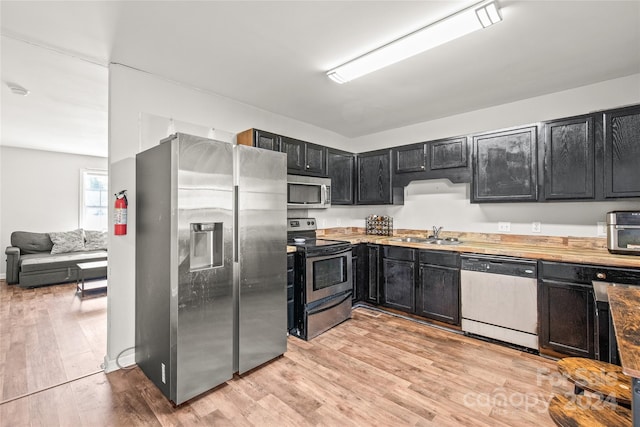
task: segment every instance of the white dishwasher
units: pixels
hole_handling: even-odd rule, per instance
[[[532,349],[538,350],[537,264],[536,260],[509,257],[474,255],[461,256],[461,312],[462,318],[461,327],[464,332],[494,339]]]

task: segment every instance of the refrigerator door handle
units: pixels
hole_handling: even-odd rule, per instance
[[[237,264],[239,257],[239,223],[238,219],[239,205],[239,189],[236,184],[234,187],[234,196],[233,194],[234,202],[233,233],[234,260]]]

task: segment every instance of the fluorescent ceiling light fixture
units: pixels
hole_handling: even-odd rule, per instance
[[[496,23],[502,20],[498,6],[495,1],[485,1],[469,7],[389,43],[327,72],[328,76],[336,82],[342,84],[410,57]]]

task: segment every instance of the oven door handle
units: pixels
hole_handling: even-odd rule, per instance
[[[307,255],[307,258],[316,261],[325,259],[329,259],[337,256],[345,254],[352,251],[351,247],[336,252],[330,247],[326,247],[324,248],[317,248],[315,254],[311,255]]]
[[[350,291],[346,293],[344,297],[340,299],[341,300],[337,302],[328,306],[324,306],[311,310],[307,312],[307,315],[314,315],[331,309],[342,304],[343,303],[348,299],[352,298],[352,292]]]

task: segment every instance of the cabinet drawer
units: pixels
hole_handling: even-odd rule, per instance
[[[630,269],[600,266],[590,266],[586,265],[549,262],[543,261],[541,264],[541,277],[545,279],[553,279],[588,284],[595,280],[599,281],[612,282],[624,284],[635,284],[640,285],[640,269]]]
[[[419,262],[423,264],[430,264],[439,266],[454,267],[460,267],[460,258],[459,254],[455,252],[451,252],[428,250],[419,250]]]
[[[402,247],[388,246],[384,246],[383,255],[384,258],[401,260],[410,261],[415,261],[415,249],[408,248]]]

